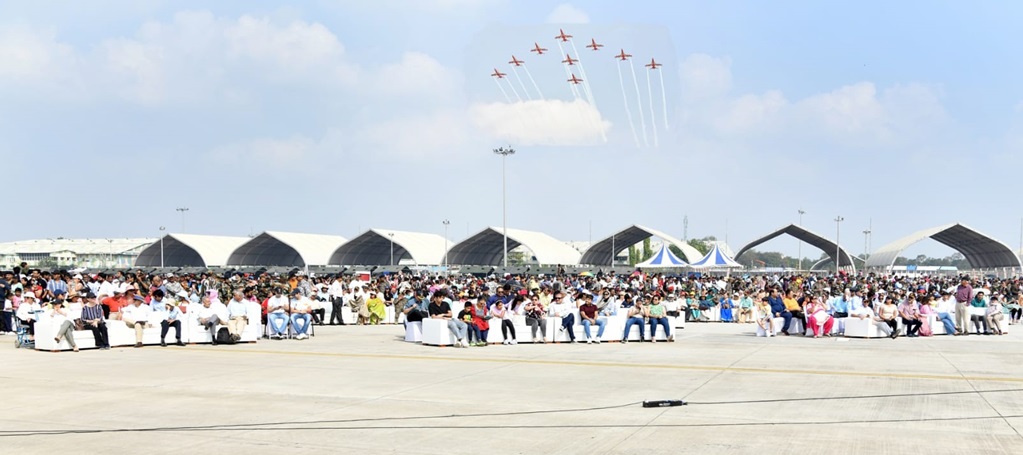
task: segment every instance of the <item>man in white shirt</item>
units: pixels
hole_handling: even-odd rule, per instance
[[[117,289],[115,285],[109,281],[104,273],[100,273],[97,275],[97,279],[99,282],[98,291],[94,293],[98,295],[113,296]]]
[[[561,319],[561,326],[559,331],[563,332],[567,330],[571,343],[577,343],[573,328],[575,320],[575,316],[573,312],[574,305],[566,302],[563,291],[555,293],[555,297],[550,307],[550,314]]]
[[[231,335],[235,342],[240,341],[248,322],[248,302],[244,298],[244,292],[240,289],[234,291],[232,300],[227,304],[228,322],[228,328]]]
[[[161,346],[166,347],[165,337],[172,326],[175,330],[176,345],[181,346],[185,346],[181,339],[181,322],[182,314],[176,303],[171,299],[166,297],[164,291],[160,289],[156,289],[152,294],[150,305],[153,317],[152,321],[159,321],[161,328]]]
[[[38,313],[42,311],[40,306],[36,300],[34,293],[30,292],[24,292],[23,300],[18,307],[16,313],[16,317],[20,320],[22,324],[27,325],[30,341],[34,341],[34,327]]]
[[[135,348],[140,348],[143,346],[142,341],[144,328],[153,326],[148,322],[152,312],[150,306],[144,304],[144,299],[140,296],[134,296],[133,303],[121,309],[121,318],[129,328],[134,328],[136,336],[136,341]]]
[[[956,301],[949,291],[946,290],[941,293],[941,298],[936,301],[935,311],[937,318],[945,327],[946,335],[958,335],[954,321],[954,316],[956,308]]]
[[[330,320],[327,322],[331,325],[335,325],[335,321],[337,321],[337,325],[345,325],[345,324],[342,318],[342,309],[345,302],[343,298],[344,294],[344,285],[340,273],[331,284],[328,289],[328,293],[332,306],[332,310]]]
[[[288,311],[290,311],[289,300],[284,294],[283,288],[275,286],[273,291],[273,295],[268,299],[267,306],[267,319],[270,330],[270,339],[282,339],[286,334],[289,322]]]
[[[312,303],[309,298],[304,295],[297,288],[292,294],[292,298],[290,303],[291,311],[291,322],[296,334],[295,338],[299,340],[308,339],[308,333],[311,317]]]
[[[213,345],[216,345],[216,334],[213,330],[216,326],[226,320],[226,314],[218,314],[217,309],[212,307],[213,306],[208,296],[203,296],[201,299],[201,305],[196,311],[197,321],[206,331],[210,331],[212,335],[211,337]],[[221,319],[221,315],[225,317],[225,319]]]

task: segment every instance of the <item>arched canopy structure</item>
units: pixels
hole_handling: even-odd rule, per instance
[[[595,243],[588,248],[580,260],[580,264],[593,265],[612,265],[612,255],[616,255],[621,251],[650,237],[656,237],[669,244],[678,247],[683,253],[685,261],[692,262],[700,259],[704,256],[689,244],[662,232],[638,225],[633,225]]]
[[[433,234],[399,231],[380,229],[370,229],[337,248],[330,257],[328,264],[333,265],[391,265],[393,248],[393,265],[398,265],[404,260],[408,260],[418,265],[439,265],[442,261],[447,243],[443,236]]]
[[[162,245],[163,249],[163,265],[167,267],[206,267],[226,265],[228,259],[233,251],[247,241],[249,237],[238,237],[216,236],[185,234],[169,234],[163,237]],[[158,240],[143,250],[136,259],[134,265],[140,267],[159,267],[161,263],[161,242]]]
[[[973,268],[1021,267],[1020,259],[1008,246],[1001,242],[978,232],[966,226],[957,223],[937,227],[920,231],[892,242],[880,248],[870,255],[866,263],[867,267],[891,267],[896,259],[905,249],[922,240],[930,238],[951,248],[963,254]]]
[[[784,234],[792,236],[822,251],[826,254],[834,261],[837,247],[836,243],[822,236],[805,229],[798,225],[792,224],[777,230],[766,235],[747,244],[739,250],[735,257],[737,261],[743,254],[759,245],[764,243]],[[840,259],[839,263],[841,267],[850,267],[855,271],[855,266],[851,255],[843,248],[840,249]]]
[[[293,266],[302,267],[307,266],[326,265],[332,253],[346,241],[343,237],[337,236],[267,231],[251,239],[240,246],[230,255],[226,265],[268,266]]]
[[[502,263],[503,259],[504,237],[502,229],[497,227],[489,227],[455,245],[448,251],[448,260],[449,264],[470,265],[498,265]],[[575,248],[544,233],[512,229],[507,229],[509,251],[523,245],[532,252],[536,263],[542,265],[577,265],[581,255]]]

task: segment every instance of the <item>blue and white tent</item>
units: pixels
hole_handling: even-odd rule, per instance
[[[710,269],[715,268],[740,268],[743,266],[722,252],[718,245],[714,245],[707,255],[698,261],[695,262],[689,265],[694,268],[706,268]]]
[[[664,243],[658,252],[653,255],[650,259],[636,265],[637,268],[679,268],[686,267],[688,264],[673,253],[669,248],[667,243]]]

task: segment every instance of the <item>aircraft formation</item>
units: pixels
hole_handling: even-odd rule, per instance
[[[635,143],[638,147],[651,145],[651,135],[654,148],[658,146],[658,123],[651,73],[656,72],[660,87],[661,97],[660,101],[663,121],[663,129],[667,130],[669,125],[662,65],[651,56],[649,63],[645,63],[647,92],[645,107],[632,55],[620,48],[619,52],[608,57],[599,57],[605,45],[590,37],[590,42],[583,47],[588,50],[586,60],[593,58],[607,58],[616,60],[621,92],[626,114]],[[566,79],[574,101],[587,103],[596,111],[597,106],[581,55],[576,47],[573,35],[566,33],[563,29],[559,29],[559,33],[553,37],[561,57],[560,62],[564,69]],[[539,102],[547,100],[523,59],[513,54],[508,62],[510,73],[501,72],[497,67],[491,75],[509,104],[534,101],[534,94]],[[545,60],[551,51],[535,42],[527,52]],[[631,73],[631,80],[634,91],[634,99],[626,89],[627,78],[621,69],[626,63]],[[633,106],[637,108],[641,128],[637,129],[632,110]],[[598,128],[601,132],[602,139],[607,141],[602,128]],[[647,114],[644,110],[649,110],[649,132]],[[571,52],[566,51],[566,46],[570,46]],[[531,88],[527,87],[526,81],[530,82]],[[519,74],[520,69],[525,77]]]

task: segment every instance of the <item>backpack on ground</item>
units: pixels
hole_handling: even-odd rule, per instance
[[[217,330],[216,335],[216,344],[234,344],[234,339],[232,338],[228,328],[222,327]]]

